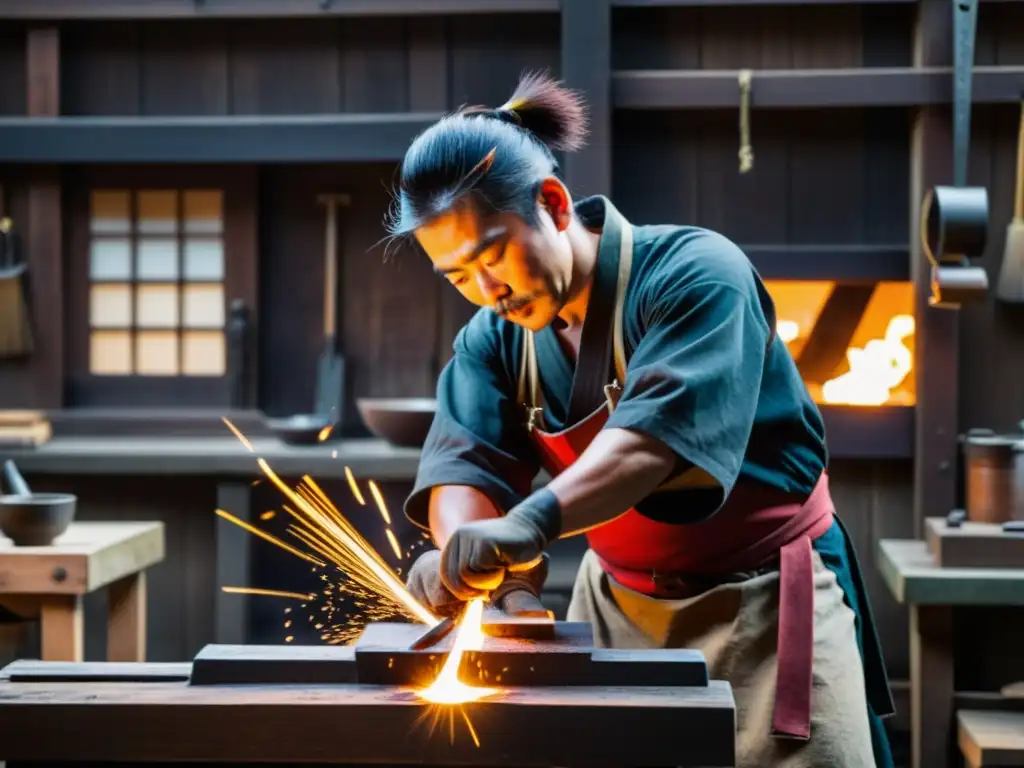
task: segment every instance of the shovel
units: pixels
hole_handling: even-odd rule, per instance
[[[337,255],[337,235],[338,209],[349,204],[350,196],[342,194],[325,194],[318,196],[318,201],[326,207],[325,257],[324,278],[324,347],[318,362],[316,382],[314,413],[334,424],[340,423],[343,417],[345,378],[345,363],[340,349],[341,335],[338,319],[339,276],[340,272]]]
[[[1018,141],[1015,196],[1013,218],[1007,229],[1004,255],[997,287],[997,296],[1002,302],[1019,304],[1024,302],[1024,103],[1022,103]]]

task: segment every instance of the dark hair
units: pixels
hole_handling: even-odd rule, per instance
[[[386,225],[391,236],[406,235],[434,217],[450,209],[455,202],[469,193],[485,211],[514,212],[533,224],[537,186],[544,178],[557,172],[559,166],[551,150],[572,151],[583,146],[587,129],[585,109],[579,95],[544,74],[526,73],[521,78],[512,96],[499,108],[464,107],[446,116],[417,136],[403,158],[399,188]]]

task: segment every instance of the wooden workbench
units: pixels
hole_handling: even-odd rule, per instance
[[[568,768],[623,768],[627,766],[734,766],[735,711],[729,683],[713,681],[707,687],[520,687],[463,707],[480,741],[477,747],[458,708],[429,706],[401,687],[351,684],[315,685],[188,685],[191,664],[54,664],[21,661],[0,670],[0,760],[167,762],[172,761],[366,764],[455,766],[564,766]]]
[[[83,596],[105,587],[109,594],[107,656],[109,661],[144,661],[146,648],[146,592],[145,569],[163,560],[165,551],[164,526],[162,522],[75,522],[48,547],[18,547],[0,534],[0,604],[27,618],[39,616],[42,636],[41,657],[45,660],[83,661],[84,657],[84,625]]]
[[[942,768],[950,763],[955,748],[952,606],[1024,606],[1024,569],[964,568],[944,568],[936,566],[924,540],[881,540],[878,546],[878,566],[894,598],[910,608],[910,657],[912,768]]]

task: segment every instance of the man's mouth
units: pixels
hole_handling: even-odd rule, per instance
[[[509,303],[507,302],[499,304],[497,311],[500,316],[504,317],[513,316],[526,318],[532,313],[533,309],[532,304],[535,297],[531,297],[528,299],[523,299]]]

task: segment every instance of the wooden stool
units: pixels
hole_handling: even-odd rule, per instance
[[[109,661],[146,661],[146,597],[145,568],[163,560],[165,554],[164,525],[160,522],[75,522],[49,547],[15,547],[9,539],[0,535],[0,604],[27,618],[39,617],[41,626],[41,656],[43,660],[84,661],[84,629],[83,596],[103,587],[109,587],[107,657]]]
[[[986,768],[990,766],[1024,766],[1024,712],[1016,712],[993,710],[960,710],[957,714],[959,747],[969,768]]]

